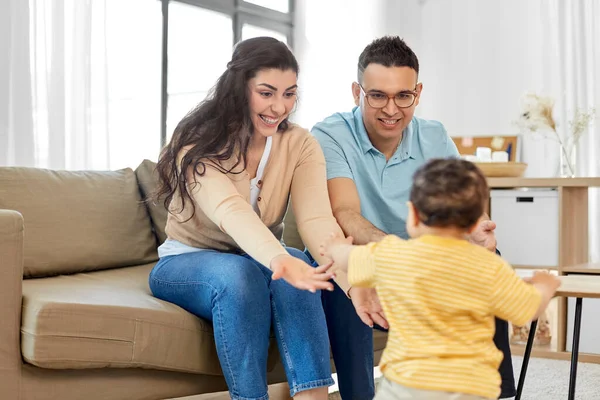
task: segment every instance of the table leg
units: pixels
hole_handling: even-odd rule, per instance
[[[576,379],[578,362],[579,343],[580,339],[581,316],[582,312],[582,298],[577,298],[576,301],[573,338],[572,350],[571,365],[569,387],[569,391],[568,400],[574,400],[575,398]]]
[[[515,400],[520,400],[521,398],[523,388],[528,365],[535,337],[535,334],[537,327],[538,320],[535,320],[531,322],[529,335],[528,338],[524,354],[519,378]]]

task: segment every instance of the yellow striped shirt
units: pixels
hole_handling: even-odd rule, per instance
[[[539,291],[522,280],[502,258],[482,247],[474,245],[465,240],[428,235],[406,241],[390,234],[380,242],[356,247],[351,253],[349,263],[349,281],[353,286],[376,287],[384,311],[390,326],[388,341],[380,365],[383,374],[390,380],[412,388],[470,394],[496,399],[500,392],[501,379],[498,370],[503,354],[494,346],[495,316],[522,326],[530,321],[540,305],[541,295]]]

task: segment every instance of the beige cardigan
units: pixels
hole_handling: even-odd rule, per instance
[[[271,152],[259,185],[260,189],[258,200],[259,217],[250,204],[250,178],[241,166],[237,167],[238,174],[232,173],[225,174],[209,166],[203,176],[196,176],[199,185],[187,184],[197,208],[194,217],[190,219],[192,208],[188,203],[181,213],[181,196],[176,194],[171,203],[166,228],[168,237],[193,247],[212,249],[227,252],[245,252],[268,268],[273,258],[286,252],[280,241],[283,233],[283,219],[287,209],[290,196],[300,236],[314,258],[321,264],[327,261],[319,255],[318,247],[331,232],[343,234],[333,215],[328,195],[324,155],[316,139],[306,130],[292,124],[286,132],[273,135]],[[336,281],[344,291],[348,291],[347,275],[338,270]],[[235,162],[230,160],[220,164],[228,170]]]

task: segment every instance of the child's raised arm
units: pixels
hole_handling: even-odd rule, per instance
[[[319,250],[321,255],[330,259],[334,263],[333,267],[342,269],[344,271],[348,271],[348,262],[350,253],[355,246],[352,245],[353,239],[351,236],[344,238],[334,233],[332,233],[320,246]]]
[[[542,297],[540,305],[532,319],[538,319],[539,317],[547,307],[550,301],[554,296],[557,290],[560,285],[560,280],[555,276],[547,272],[543,271],[537,271],[532,278],[526,279],[530,283],[541,293]]]
[[[554,295],[560,283],[559,279],[546,272],[538,272],[531,278],[522,280],[515,272],[504,260],[496,266],[496,273],[493,280],[491,291],[491,304],[495,315],[500,318],[518,325],[524,325],[532,320],[537,319],[542,312],[547,308],[549,302]]]

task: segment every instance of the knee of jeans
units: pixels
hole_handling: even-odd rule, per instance
[[[287,247],[286,249],[290,255],[296,258],[300,259],[308,264],[312,264],[307,255],[302,251],[298,249],[290,247]]]
[[[220,278],[224,281],[218,286],[222,286],[222,293],[226,293],[227,297],[238,300],[242,303],[260,303],[263,299],[268,305],[269,301],[269,285],[267,279],[260,269],[248,262],[248,265],[243,264],[239,265],[239,268],[235,268],[234,273],[225,274]]]

